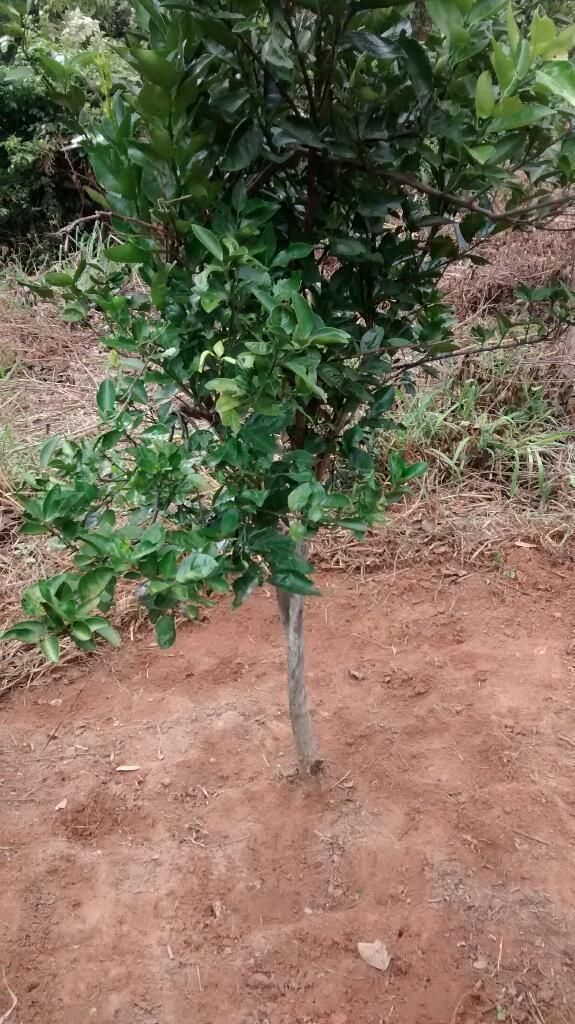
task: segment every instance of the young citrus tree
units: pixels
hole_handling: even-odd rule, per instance
[[[498,0],[427,0],[431,26],[424,44],[412,32],[409,6],[382,0],[134,0],[140,29],[123,55],[139,77],[107,95],[100,123],[87,129],[84,147],[100,187],[101,219],[109,222],[111,242],[102,261],[47,275],[42,293],[63,289],[66,319],[81,321],[95,306],[108,321],[102,342],[110,354],[110,372],[96,393],[102,429],[80,441],[51,437],[41,453],[42,472],[23,499],[25,533],[50,532],[73,551],[74,570],[37,582],[21,599],[26,618],[4,635],[39,645],[55,661],[63,634],[90,652],[99,637],[120,643],[106,617],[118,580],[133,581],[164,648],[174,643],[177,613],[195,617],[203,604],[231,590],[237,606],[265,581],[276,588],[287,641],[289,706],[299,762],[313,773],[321,764],[306,702],[303,659],[303,599],[316,593],[306,546],[320,527],[346,527],[360,536],[425,468],[390,454],[384,489],[373,439],[399,427],[392,417],[395,388],[415,388],[414,368],[454,352],[453,317],[437,291],[440,277],[451,261],[477,260],[480,241],[499,230],[524,228],[557,212],[574,173],[575,145],[569,133],[575,102],[575,72],[568,58],[575,32],[535,13],[528,36],[522,36],[511,9]],[[82,100],[73,70],[55,54],[42,65],[68,109],[81,111]],[[548,296],[567,296],[559,285]]]

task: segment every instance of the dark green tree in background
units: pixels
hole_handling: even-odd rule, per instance
[[[86,118],[100,113],[103,99],[115,82],[129,71],[117,50],[117,41],[124,38],[133,21],[131,4],[127,0],[94,2],[87,0],[46,0],[16,9],[0,3],[0,255],[9,258],[14,253],[40,260],[59,245],[55,230],[70,220],[95,209],[85,186],[93,184],[89,166],[74,138],[78,131],[67,105],[54,95],[43,65],[51,60],[52,49],[57,46],[66,62],[74,64],[76,75],[82,83]]]
[[[101,260],[49,275],[40,291],[63,290],[66,318],[82,320],[95,306],[109,324],[102,340],[117,367],[97,390],[102,429],[81,441],[52,437],[41,454],[43,470],[23,499],[26,533],[50,532],[73,551],[74,570],[37,583],[22,596],[26,619],[4,636],[40,644],[48,658],[58,659],[60,635],[70,635],[83,650],[93,650],[98,637],[120,642],[105,616],[118,580],[132,580],[165,648],[176,638],[176,613],[196,617],[202,605],[231,590],[237,606],[264,580],[276,587],[287,639],[290,712],[300,764],[313,773],[320,764],[306,703],[303,669],[303,599],[315,590],[306,548],[319,527],[345,527],[361,536],[424,469],[392,453],[383,487],[373,440],[399,428],[392,415],[396,388],[414,390],[420,369],[454,352],[453,317],[438,291],[439,278],[454,260],[481,261],[480,242],[501,230],[523,230],[554,216],[567,203],[575,166],[575,71],[569,57],[575,32],[536,12],[527,32],[502,0],[428,0],[426,41],[412,33],[411,8],[385,0],[164,0],[134,0],[138,24],[124,53],[134,78],[111,89],[102,118],[86,122],[84,146],[100,190],[100,213],[115,239]],[[574,296],[560,284],[524,300],[530,314],[477,335],[483,345],[534,341]],[[59,98],[82,119],[85,100],[76,68],[53,53],[41,65]],[[25,9],[13,7],[25,41],[30,35]],[[545,317],[534,318],[531,299],[547,298]],[[125,287],[136,267],[140,284]]]

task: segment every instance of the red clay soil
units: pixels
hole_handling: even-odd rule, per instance
[[[328,770],[323,780],[295,781],[283,686],[283,645],[272,597],[262,592],[236,614],[221,606],[200,626],[184,626],[173,652],[161,653],[150,638],[30,690],[15,692],[2,703],[1,963],[18,1002],[8,1024],[454,1024],[500,1020],[555,1023],[572,1021],[575,1010],[575,823],[574,572],[547,565],[535,552],[514,548],[517,573],[424,567],[364,580],[330,573],[320,577],[325,598],[310,602],[308,618],[310,698]],[[386,973],[370,968],[358,955],[357,942],[384,940],[393,959]],[[0,976],[0,1020],[12,1002]]]

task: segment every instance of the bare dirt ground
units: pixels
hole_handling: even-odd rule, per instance
[[[150,638],[6,697],[2,704],[0,883],[0,959],[18,1003],[8,1024],[354,1024],[452,1024],[504,1020],[557,1024],[575,1019],[575,864],[573,859],[575,791],[575,572],[567,566],[558,570],[532,549],[509,547],[506,571],[423,565],[363,578],[331,572],[320,577],[324,598],[308,603],[309,682],[317,729],[329,768],[323,781],[294,781],[283,685],[283,646],[273,599],[262,592],[236,614],[221,605],[202,626],[185,626],[172,652],[161,653]],[[393,958],[387,973],[377,972],[359,959],[357,942],[383,939]],[[2,987],[0,1021],[12,1000]]]

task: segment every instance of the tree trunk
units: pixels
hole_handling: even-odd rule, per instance
[[[281,621],[286,638],[287,652],[287,675],[289,711],[296,750],[301,767],[309,774],[316,775],[320,772],[323,763],[315,743],[311,718],[307,703],[304,669],[304,631],[303,627],[304,607],[304,597],[278,589],[276,591]]]

